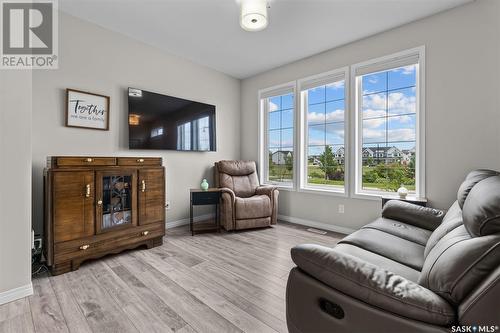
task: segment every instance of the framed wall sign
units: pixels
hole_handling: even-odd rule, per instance
[[[82,91],[71,89],[66,89],[67,94],[66,115],[66,127],[74,127],[104,130],[109,130],[110,97],[106,96]]]

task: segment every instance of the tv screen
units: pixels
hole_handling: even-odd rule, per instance
[[[129,145],[129,149],[146,149],[192,151],[216,151],[215,114],[215,106],[212,105],[155,93],[135,88],[128,88],[128,99]]]

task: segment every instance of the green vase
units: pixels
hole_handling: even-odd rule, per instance
[[[209,185],[206,179],[203,179],[202,183],[201,184],[201,188],[203,191],[207,191],[209,187]]]

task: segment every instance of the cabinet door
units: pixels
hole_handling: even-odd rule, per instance
[[[112,171],[100,171],[96,172],[96,194],[97,198],[96,225],[97,234],[113,230],[137,226],[137,199],[136,195],[137,191],[137,174],[135,170],[121,169],[117,169]]]
[[[71,240],[94,235],[94,220],[95,216],[94,195],[95,191],[94,182],[94,171],[81,171],[75,172],[71,172],[55,172],[53,175],[53,195],[54,241],[59,242]]]
[[[165,222],[165,189],[164,168],[153,168],[151,169],[139,169],[139,182],[138,186],[139,190],[139,224],[141,225],[158,222]]]

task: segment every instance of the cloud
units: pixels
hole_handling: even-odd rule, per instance
[[[388,140],[391,141],[414,141],[415,139],[415,130],[413,129],[403,128],[405,129],[399,129],[389,130],[388,133]]]
[[[278,105],[272,102],[269,102],[269,110],[270,112],[277,111],[278,109]]]
[[[364,119],[373,118],[377,118],[386,116],[386,111],[384,110],[380,110],[367,109],[363,110],[363,117]]]
[[[383,118],[376,118],[363,120],[363,128],[371,129],[377,129],[377,130],[378,131],[384,131],[385,129],[386,128],[380,129],[378,129],[377,128],[385,124],[386,123],[386,119],[385,117]]]
[[[399,114],[416,113],[416,96],[408,96],[401,92],[393,92],[389,94],[388,102],[389,110],[391,114]]]
[[[404,93],[399,91],[400,92],[393,92],[389,93],[388,99],[386,102],[386,96],[382,93],[373,94],[369,95],[363,97],[363,108],[364,118],[368,118],[371,117],[367,115],[367,111],[375,116],[377,114],[381,114],[388,108],[390,114],[401,114],[416,113],[416,97],[413,95],[408,95]],[[412,88],[411,90],[413,94],[416,90]]]
[[[416,66],[414,65],[408,65],[410,66],[406,66],[402,67],[392,70],[392,72],[399,72],[404,75],[411,75],[415,73]]]
[[[327,84],[326,87],[331,87],[335,89],[339,89],[344,88],[345,81],[341,80],[343,81],[337,81],[330,84]]]
[[[387,141],[415,141],[415,129],[403,128],[405,129],[395,129],[387,131]],[[385,141],[385,131],[380,130],[376,130],[369,128],[363,128],[363,142],[381,142]]]
[[[309,123],[312,124],[324,123],[326,117],[326,122],[339,122],[344,121],[344,110],[340,109],[327,113],[326,116],[322,113],[318,112],[309,112],[307,118]]]

